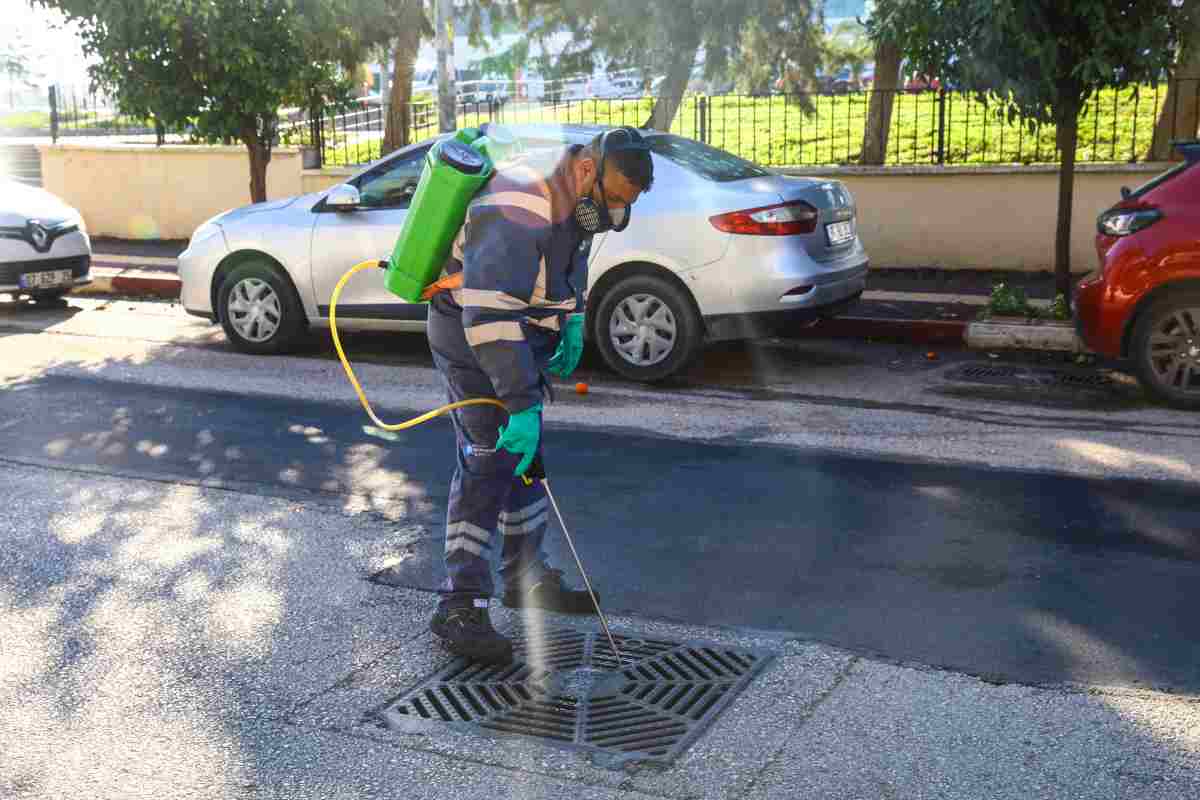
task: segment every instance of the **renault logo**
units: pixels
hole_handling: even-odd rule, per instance
[[[35,220],[30,220],[28,227],[28,232],[30,240],[36,250],[43,252],[49,249],[48,247],[50,236],[48,230]]]

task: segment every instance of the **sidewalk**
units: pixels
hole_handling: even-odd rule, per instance
[[[1054,296],[1054,276],[1049,272],[1035,273],[983,271],[950,271],[935,269],[879,269],[872,269],[863,298],[848,314],[797,332],[800,337],[899,339],[921,344],[964,345],[968,323],[974,322],[980,309],[986,305],[993,286],[1000,281],[1022,291],[1035,304],[1048,305]],[[92,285],[75,293],[93,295],[113,294],[138,297],[176,298],[180,295],[175,259],[187,246],[184,241],[153,241],[143,242],[109,239],[93,240]]]
[[[16,648],[0,691],[0,727],[7,731],[0,795],[24,798],[203,798],[548,800],[743,800],[930,798],[946,800],[1188,800],[1200,796],[1197,757],[1198,706],[1191,697],[1121,688],[1024,686],[871,657],[793,635],[684,626],[614,613],[612,625],[639,645],[698,640],[763,652],[770,660],[672,763],[610,765],[554,741],[553,715],[570,697],[517,720],[529,735],[495,733],[463,720],[473,712],[464,700],[434,704],[439,716],[421,727],[404,727],[395,707],[440,670],[462,671],[427,632],[436,596],[363,579],[410,555],[412,545],[439,535],[436,520],[403,517],[395,522],[326,505],[200,487],[162,499],[142,481],[13,466],[4,475],[12,498],[40,498],[24,506],[18,531],[88,530],[88,561],[110,568],[101,580],[77,580],[63,601],[56,595],[7,615]],[[470,697],[516,704],[519,678],[475,683]],[[542,616],[547,629],[575,629],[599,637],[596,620]],[[689,654],[686,661],[644,660],[668,670],[703,664]],[[495,621],[507,631],[520,622],[518,615],[498,608]],[[633,715],[630,725],[653,731],[655,719]],[[1046,629],[1048,647],[1066,631]],[[52,479],[59,496],[44,493]]]

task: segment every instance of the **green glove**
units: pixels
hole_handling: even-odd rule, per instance
[[[572,314],[567,317],[566,324],[561,333],[559,343],[555,353],[547,365],[547,371],[560,378],[566,378],[576,369],[583,351],[584,314]]]
[[[523,456],[514,473],[517,477],[523,475],[530,466],[537,452],[540,436],[542,404],[537,404],[529,408],[511,415],[508,424],[500,426],[497,447]]]

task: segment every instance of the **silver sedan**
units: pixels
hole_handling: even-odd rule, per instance
[[[864,291],[869,260],[857,235],[855,203],[847,188],[838,180],[781,176],[714,147],[675,135],[645,131],[654,158],[655,184],[637,201],[631,223],[625,231],[595,236],[589,257],[588,334],[611,369],[632,380],[657,381],[676,374],[701,353],[705,342],[783,334],[849,308]],[[330,297],[340,276],[357,262],[389,257],[433,139],[402,149],[370,165],[344,183],[321,192],[243,207],[219,215],[199,226],[179,260],[183,306],[191,313],[221,322],[235,348],[263,354],[286,351],[309,327],[328,327]],[[402,301],[386,290],[381,271],[356,274],[343,290],[337,308],[338,330],[423,331],[426,306]],[[585,143],[604,129],[596,126],[513,126],[526,146]]]

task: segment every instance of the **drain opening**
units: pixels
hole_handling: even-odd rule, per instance
[[[943,375],[947,380],[982,383],[994,385],[1026,387],[1035,386],[1050,388],[1060,387],[1082,389],[1114,389],[1115,384],[1111,377],[1103,373],[1049,368],[1034,368],[1015,365],[967,364],[948,371]]]
[[[620,763],[627,760],[670,762],[685,750],[772,658],[769,653],[702,642],[676,642],[615,635],[624,662],[618,665],[603,634],[565,629],[537,630],[536,639],[529,629],[514,634],[514,664],[505,667],[483,666],[459,658],[373,712],[389,728],[404,731],[442,727],[487,734],[516,735],[533,738],[552,745],[601,754]]]

